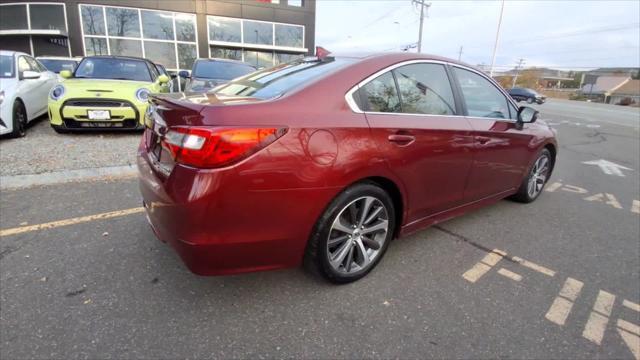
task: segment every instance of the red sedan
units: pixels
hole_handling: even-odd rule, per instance
[[[307,58],[256,72],[215,88],[211,93],[194,95],[174,94],[154,96],[146,116],[147,129],[139,148],[138,161],[141,189],[150,224],[159,239],[172,245],[192,272],[205,275],[229,274],[297,266],[302,263],[334,282],[350,282],[365,276],[381,259],[392,239],[507,197],[523,202],[533,202],[540,194],[553,169],[558,149],[554,133],[545,123],[536,122],[537,112],[529,107],[519,107],[497,83],[477,69],[449,59],[420,54],[405,53],[362,56]]]

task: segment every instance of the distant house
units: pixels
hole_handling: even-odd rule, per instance
[[[594,83],[584,85],[581,90],[584,95],[591,99],[607,103],[609,104],[612,93],[630,81],[631,81],[631,77],[619,76],[599,76]]]
[[[623,104],[628,105],[633,103],[637,104],[640,103],[640,80],[630,80],[625,83],[621,86],[611,92],[609,103],[614,104]]]

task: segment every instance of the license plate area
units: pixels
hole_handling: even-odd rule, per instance
[[[87,116],[89,120],[110,120],[111,118],[111,114],[109,110],[88,110],[87,112]]]

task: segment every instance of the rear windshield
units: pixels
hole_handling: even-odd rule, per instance
[[[263,70],[235,80],[219,87],[213,90],[215,93],[229,96],[249,96],[264,99],[268,99],[277,97],[289,91],[305,84],[313,81],[321,76],[335,71],[343,67],[352,62],[352,60],[340,58],[329,61],[308,61],[303,59],[279,65],[272,68]]]
[[[4,55],[0,55],[0,78],[12,78],[14,75],[13,61],[13,57],[12,56]]]
[[[53,72],[58,73],[63,70],[68,70],[72,72],[74,71],[78,63],[78,62],[73,60],[51,59],[38,59],[48,70]]]
[[[197,78],[216,79],[229,80],[246,75],[257,70],[253,67],[246,64],[218,61],[208,61],[196,61],[192,76]]]
[[[150,71],[145,62],[141,60],[118,58],[85,58],[79,65],[73,77],[80,78],[110,79],[119,80],[126,80],[152,82]]]

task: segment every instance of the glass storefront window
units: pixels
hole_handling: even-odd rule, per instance
[[[243,23],[243,31],[244,43],[253,44],[273,45],[273,23],[268,23],[260,22],[244,20]]]
[[[219,47],[213,47],[213,45],[210,49],[210,57],[215,58],[229,59],[242,61],[242,50],[238,49]]]
[[[208,16],[209,35],[209,39],[214,41],[235,42],[239,43],[242,41],[241,37],[242,33],[241,24],[241,20],[237,19]]]
[[[109,38],[109,44],[111,55],[117,55],[138,57],[142,57],[142,50],[141,41],[137,40],[132,40]]]
[[[173,69],[177,68],[176,63],[176,57],[174,43],[170,42],[144,41],[145,57],[155,63],[158,63],[163,65],[167,68]]]
[[[175,14],[176,40],[180,41],[191,42],[196,42],[196,36],[195,25],[196,21],[195,16],[187,14]]]
[[[0,9],[0,30],[24,30],[28,29],[27,12],[26,5],[21,4],[19,5],[3,5]]]
[[[275,46],[281,46],[301,48],[303,47],[303,27],[299,26],[279,24],[275,24]]]
[[[59,30],[65,32],[67,32],[65,20],[65,11],[64,6],[53,4],[30,4],[29,8],[31,28],[32,29]]]
[[[108,55],[107,43],[106,39],[102,38],[84,37],[85,47],[85,53],[87,56],[98,55]]]
[[[99,6],[82,6],[81,11],[82,27],[83,25],[84,34],[89,35],[105,35],[104,22],[104,17],[103,8]]]
[[[138,15],[138,11],[134,9],[122,8],[115,8],[107,7],[106,10],[108,33],[109,36],[127,37],[140,37],[140,28]]]
[[[174,40],[173,23],[173,17],[172,13],[153,11],[148,11],[142,10],[141,12],[142,26],[144,38],[166,40]]]
[[[191,69],[195,60],[197,59],[197,49],[195,44],[186,44],[178,43],[177,46],[178,52],[179,64],[178,65],[180,69]]]
[[[280,53],[276,52],[275,55],[275,60],[276,64],[285,63],[287,63],[303,57],[303,55],[299,54],[284,53]]]
[[[251,64],[258,68],[268,68],[273,66],[273,52],[258,51],[254,51],[246,50],[244,52],[244,62]]]

